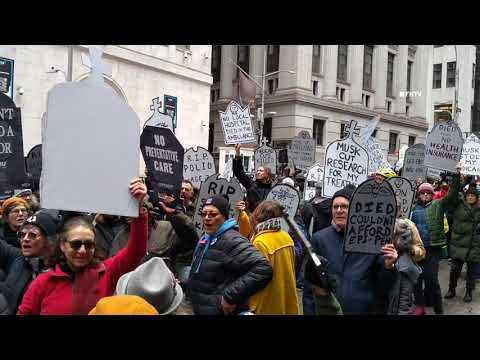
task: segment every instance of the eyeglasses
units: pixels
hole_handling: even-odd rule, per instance
[[[67,241],[72,249],[76,251],[79,251],[83,245],[87,251],[91,250],[95,248],[95,242],[86,240],[75,240],[73,241]]]
[[[434,195],[430,192],[421,192],[423,193],[419,193],[422,195]]]
[[[27,239],[33,241],[39,238],[40,236],[41,235],[33,232],[29,232],[27,233],[22,231],[17,233],[18,239],[21,240],[26,236],[27,236]]]
[[[12,210],[10,213],[17,215],[21,213],[28,213],[28,210],[26,209],[14,209],[16,210]]]
[[[213,218],[217,217],[220,213],[206,213],[202,212],[201,214],[202,218]]]
[[[333,208],[333,209],[337,211],[340,209],[341,210],[348,210],[349,206],[347,205],[335,205],[331,207]]]

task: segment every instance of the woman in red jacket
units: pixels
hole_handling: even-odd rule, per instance
[[[116,255],[101,262],[96,255],[95,246],[95,230],[90,221],[80,217],[72,218],[65,223],[57,252],[55,268],[37,277],[31,285],[25,295],[17,313],[19,315],[87,315],[90,310],[94,308],[100,298],[113,295],[117,281],[122,275],[135,269],[146,254],[148,234],[148,215],[142,206],[146,191],[146,187],[140,179],[135,179],[130,184],[129,189],[131,193],[140,203],[140,216],[132,221],[128,245]]]

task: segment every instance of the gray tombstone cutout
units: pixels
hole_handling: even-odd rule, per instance
[[[101,213],[113,215],[138,217],[138,202],[129,192],[129,182],[138,176],[139,158],[139,119],[135,112],[116,94],[114,90],[105,84],[100,70],[102,51],[96,48],[90,48],[92,66],[90,75],[85,81],[62,83],[55,86],[48,93],[42,161],[42,174],[40,184],[42,206],[51,209]]]
[[[184,157],[184,161],[183,168],[184,166],[183,175],[184,179],[189,179],[193,184],[196,188],[200,188],[201,183],[205,180],[212,175],[216,174],[215,165],[213,157],[208,151],[208,150],[202,147],[197,147],[196,151],[193,146],[185,151]]]
[[[162,127],[169,128],[173,133],[174,131],[173,120],[171,116],[168,115],[161,112],[162,108],[162,104],[158,97],[152,99],[152,103],[149,108],[154,112],[149,119],[145,122],[144,126]]]
[[[460,129],[457,124],[452,121],[447,122],[441,122],[437,123],[427,137],[425,147],[425,158],[424,163],[426,167],[455,172],[456,164],[460,161],[460,159],[464,140]]]
[[[388,179],[388,181],[391,185],[397,198],[397,201],[400,201],[400,204],[396,204],[400,206],[400,217],[405,218],[409,218],[411,211],[415,195],[415,188],[413,184],[407,179],[403,177],[393,177]]]
[[[425,145],[418,143],[408,148],[405,153],[404,163],[403,168],[402,175],[406,178],[413,182],[415,182],[417,178],[421,178],[425,180],[427,174],[427,169],[424,164],[425,152]]]
[[[315,197],[315,186],[310,186],[309,183],[310,182],[314,183],[314,185],[318,182],[323,180],[323,176],[324,170],[323,163],[317,163],[308,169],[305,182],[304,201],[308,201]]]
[[[315,155],[316,149],[315,140],[310,135],[308,131],[304,130],[292,139],[292,140],[288,149],[288,158],[292,160],[296,168],[307,171],[309,167],[313,165],[315,161]]]
[[[237,144],[256,142],[256,138],[254,132],[249,107],[242,108],[241,105],[234,101],[231,101],[224,112],[220,111],[220,118],[224,135],[225,144]]]
[[[369,155],[369,173],[375,172],[379,169],[384,168],[392,168],[391,164],[387,160],[384,152],[381,148],[380,144],[378,144],[371,136],[367,141],[365,145],[365,149],[366,149]]]
[[[353,139],[353,133],[359,133],[359,129],[356,126],[356,121],[352,120],[345,130],[346,138],[330,143],[326,148],[324,172],[323,183],[323,196],[328,197],[332,197],[335,192],[350,184],[357,186],[368,178],[369,156],[366,150]]]
[[[255,166],[255,171],[259,167],[266,166],[270,168],[272,172],[272,174],[276,174],[277,166],[277,155],[275,150],[265,144],[260,147],[254,152]]]
[[[473,134],[466,139],[466,141],[463,146],[462,155],[462,159],[461,159],[463,167],[462,172],[464,175],[480,176],[480,140]]]
[[[287,213],[293,218],[297,211],[299,205],[300,199],[300,195],[296,189],[286,184],[276,184],[270,191],[267,196],[265,200],[275,201],[282,205]]]
[[[345,239],[345,251],[348,252],[372,254],[382,254],[381,248],[386,244],[392,243],[396,216],[397,211],[395,195],[391,185],[386,180],[379,184],[373,179],[361,183],[354,193],[350,202]]]
[[[201,209],[206,199],[213,195],[224,194],[228,196],[230,208],[229,211],[230,217],[237,219],[239,214],[238,210],[235,209],[235,205],[240,201],[243,200],[244,194],[238,181],[234,178],[229,181],[223,178],[220,178],[218,174],[214,174],[205,180],[201,185],[195,208],[194,220],[194,225],[198,235],[201,236],[203,232],[203,223],[201,215]]]

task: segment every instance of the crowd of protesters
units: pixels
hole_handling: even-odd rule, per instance
[[[79,213],[42,208],[40,196],[28,189],[19,191],[1,203],[0,252],[0,314],[9,315],[96,315],[121,314],[157,315],[180,314],[209,315],[343,315],[358,314],[423,315],[430,306],[436,314],[443,314],[443,300],[455,297],[462,266],[466,263],[467,279],[463,301],[471,303],[480,260],[480,222],[479,187],[473,178],[461,175],[461,169],[435,182],[416,181],[416,198],[410,218],[397,217],[392,243],[384,246],[380,255],[349,253],[344,250],[344,235],[355,186],[349,185],[327,198],[322,197],[322,181],[315,183],[315,196],[310,200],[301,202],[294,220],[296,231],[283,227],[284,209],[279,203],[265,199],[275,183],[287,184],[302,192],[305,185],[304,179],[295,169],[285,168],[276,177],[268,167],[257,167],[254,180],[245,173],[237,144],[232,172],[246,190],[244,200],[232,205],[227,195],[215,195],[206,199],[199,209],[203,224],[203,234],[198,236],[193,221],[198,191],[189,180],[182,181],[179,200],[168,194],[156,194],[147,174],[146,179],[135,179],[126,186],[139,204],[139,216],[130,218],[105,214]],[[438,278],[440,259],[449,258],[451,270],[448,289],[443,295]],[[381,169],[372,175],[378,183],[398,174],[391,169]],[[319,268],[305,250],[301,237],[310,241],[313,250],[323,265]],[[230,206],[238,210],[238,219],[230,216]]]

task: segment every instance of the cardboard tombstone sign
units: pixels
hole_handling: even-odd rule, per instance
[[[467,138],[463,146],[462,155],[461,161],[463,166],[462,173],[466,175],[480,176],[480,140],[473,134]]]
[[[417,178],[421,178],[425,180],[427,173],[427,168],[424,164],[425,154],[425,145],[420,143],[412,146],[408,148],[405,152],[404,162],[402,176],[413,182],[415,182]]]
[[[241,105],[234,101],[231,101],[224,112],[220,111],[220,118],[224,135],[225,144],[238,144],[255,142],[256,140],[252,123],[249,106],[242,108]]]
[[[13,190],[21,188],[23,183],[27,182],[27,176],[25,172],[25,165],[23,149],[23,141],[21,117],[21,110],[15,104],[12,99],[5,94],[0,93],[0,197],[7,197],[13,195]]]
[[[92,66],[90,76],[80,82],[67,82],[56,85],[48,92],[46,118],[44,122],[45,132],[42,136],[42,171],[40,185],[42,206],[46,208],[71,211],[90,212],[123,216],[138,217],[139,202],[130,194],[129,187],[131,180],[138,177],[139,153],[139,119],[135,112],[117,95],[113,89],[104,83],[102,72],[102,51],[97,48],[90,48],[90,53]]]
[[[377,116],[372,119],[368,121],[367,125],[363,128],[361,130],[361,134],[359,138],[359,143],[364,146],[371,137],[380,120],[380,116]]]
[[[263,145],[255,150],[254,157],[254,166],[256,171],[259,167],[266,166],[270,168],[272,172],[272,174],[276,174],[277,166],[277,155],[276,151],[272,148],[266,145],[264,141],[262,141]]]
[[[315,183],[323,181],[323,176],[324,170],[323,163],[318,163],[309,168],[305,181],[304,201],[308,201],[315,197]]]
[[[26,169],[27,173],[31,176],[31,180],[36,183],[40,181],[42,166],[42,144],[38,144],[31,149],[27,155],[25,160],[26,164]]]
[[[199,236],[201,236],[203,232],[203,223],[201,213],[202,208],[204,203],[209,197],[220,194],[223,194],[228,196],[230,208],[229,209],[229,214],[231,218],[237,219],[239,215],[239,211],[235,209],[235,206],[238,202],[243,200],[244,194],[238,181],[234,178],[229,181],[224,178],[220,178],[218,174],[214,174],[206,179],[201,185],[196,204],[194,218],[193,220],[195,228]]]
[[[428,167],[454,172],[457,164],[460,160],[464,140],[460,129],[457,124],[452,121],[447,122],[441,122],[437,123],[427,137],[425,147],[425,157],[424,164]]]
[[[226,179],[229,181],[234,177],[233,170],[233,158],[230,158],[225,165],[225,167],[223,173],[220,175],[219,176]]]
[[[154,112],[149,119],[145,122],[144,126],[149,126],[156,127],[167,128],[174,132],[173,120],[171,116],[161,112],[162,108],[162,104],[158,97],[152,99],[152,103],[149,108]]]
[[[275,201],[282,205],[287,213],[293,218],[297,211],[299,204],[300,200],[300,196],[297,190],[289,185],[285,184],[276,184],[270,191],[267,195],[266,200]]]
[[[430,178],[437,180],[441,180],[442,178],[441,174],[442,174],[443,171],[439,169],[433,168],[428,168],[426,174],[427,177]]]
[[[405,218],[409,218],[415,196],[415,187],[411,181],[403,177],[392,177],[387,180],[391,185],[394,191],[399,209],[400,213],[400,217]]]
[[[313,165],[315,161],[316,144],[314,139],[311,137],[309,131],[303,130],[296,136],[292,140],[288,149],[288,158],[292,160],[297,168],[302,170],[307,171],[309,167]]]
[[[365,144],[365,148],[369,155],[369,173],[373,173],[382,168],[393,168],[387,160],[385,154],[380,145],[373,138],[369,138]]]
[[[197,147],[196,151],[193,146],[184,152],[183,175],[183,179],[189,179],[193,184],[196,188],[200,188],[201,183],[207,179],[207,178],[216,173],[214,160],[212,155],[205,148],[201,147]]]
[[[170,129],[162,127],[145,126],[140,138],[140,145],[142,154],[148,171],[148,175],[155,190],[160,194],[170,194],[179,199],[182,181],[183,179],[184,149],[176,137]]]
[[[358,134],[359,130],[356,126],[356,121],[352,120],[349,125],[345,127],[345,133],[346,137],[344,139],[335,141],[329,144],[326,149],[323,182],[323,196],[328,197],[332,197],[334,193],[349,184],[358,185],[367,179],[369,164],[369,153],[353,139],[353,133]]]
[[[373,178],[362,183],[355,191],[350,201],[344,246],[346,252],[373,254],[382,254],[381,248],[386,244],[392,243],[394,232],[395,222],[397,211],[396,199],[393,188],[388,181],[383,181],[379,184]]]

